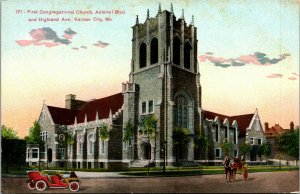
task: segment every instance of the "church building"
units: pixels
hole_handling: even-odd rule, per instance
[[[173,165],[176,161],[176,151],[173,139],[173,131],[176,127],[187,128],[190,134],[196,135],[201,133],[211,137],[214,143],[211,148],[213,153],[207,160],[216,161],[221,161],[223,156],[221,152],[220,143],[226,138],[234,143],[234,155],[238,154],[238,144],[242,141],[252,141],[256,143],[264,141],[264,136],[257,111],[253,114],[234,116],[227,116],[207,111],[202,109],[200,77],[200,72],[197,60],[197,29],[194,25],[194,16],[188,25],[185,19],[183,10],[180,19],[174,16],[172,4],[170,11],[162,11],[160,5],[156,17],[150,17],[148,9],[146,20],[141,24],[137,15],[135,24],[132,28],[132,50],[131,69],[128,80],[122,84],[122,93],[115,94],[99,99],[88,101],[77,100],[75,95],[71,94],[67,95],[65,101],[65,109],[44,104],[38,120],[41,127],[41,136],[45,143],[45,149],[40,151],[46,153],[40,158],[41,162],[50,166],[66,166],[76,168],[111,168],[126,167],[135,163],[143,165],[150,161],[160,167],[165,161],[165,165]],[[204,159],[192,140],[182,148],[179,155],[180,160],[194,163],[203,161]],[[149,138],[149,134],[141,129],[140,121],[149,115],[154,115],[156,122],[155,128],[156,132],[154,138]],[[128,141],[124,141],[124,129],[129,123],[133,128],[133,137]],[[28,147],[27,160],[30,164],[32,160],[31,154],[35,148]],[[104,138],[102,128],[107,128],[109,136]],[[255,131],[255,135],[251,135],[251,130]]]

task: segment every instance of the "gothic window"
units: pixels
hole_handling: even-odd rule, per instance
[[[177,65],[180,65],[180,55],[181,57],[180,48],[180,39],[176,36],[175,38],[174,36],[173,43],[173,63]]]
[[[103,154],[105,153],[105,141],[104,140],[100,140],[100,153]]]
[[[151,42],[151,51],[150,49],[151,53],[151,64],[154,64],[158,62],[158,40],[157,38],[153,38]]]
[[[139,54],[139,62],[140,68],[146,67],[147,61],[147,47],[145,43],[143,43],[140,45]]]
[[[91,133],[88,137],[88,152],[89,154],[93,154],[94,150],[94,135]]]
[[[184,96],[180,95],[175,99],[174,114],[174,122],[175,126],[186,128],[188,128],[188,105],[187,100]]]
[[[189,43],[187,41],[184,46],[184,66],[185,68],[190,69],[190,55],[191,47]]]
[[[83,136],[79,136],[78,138],[77,145],[78,154],[81,155],[83,152]]]
[[[59,142],[64,142],[65,140],[65,135],[64,134],[60,134],[59,137]]]

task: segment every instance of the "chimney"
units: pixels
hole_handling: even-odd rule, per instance
[[[68,109],[74,109],[76,105],[76,100],[75,102],[76,95],[72,94],[68,94],[67,96],[66,94],[65,101],[65,108]]]
[[[265,122],[265,132],[268,132],[269,131],[269,127],[268,122]]]
[[[292,120],[290,123],[290,131],[294,131],[294,124]]]

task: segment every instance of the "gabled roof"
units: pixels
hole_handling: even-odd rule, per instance
[[[75,117],[77,118],[77,123],[83,123],[85,120],[85,114],[87,117],[87,122],[96,120],[96,114],[98,111],[98,119],[101,119],[108,118],[111,110],[112,114],[116,113],[118,110],[122,108],[123,102],[123,97],[122,93],[118,93],[110,96],[90,101],[85,104],[78,110],[72,110],[64,108],[60,108],[51,106],[47,106],[48,108],[54,123],[56,124],[65,125],[69,125],[74,123]]]
[[[237,121],[238,127],[240,131],[239,136],[240,137],[244,137],[246,133],[246,130],[249,126],[254,115],[254,113],[252,114],[239,115],[230,117],[230,120],[232,120],[232,123],[235,119]]]
[[[232,125],[234,120],[236,120],[238,126],[239,132],[240,130],[239,137],[244,137],[246,133],[246,130],[249,126],[254,115],[254,113],[252,114],[248,114],[233,116],[228,116],[217,113],[216,113],[209,111],[204,110],[204,118],[211,119],[209,120],[214,120],[217,116],[222,124],[226,117],[231,125]]]
[[[119,93],[114,95],[99,99],[98,99],[88,102],[80,108],[79,112],[77,115],[77,122],[80,123],[84,122],[85,116],[86,114],[87,116],[87,122],[90,121],[94,121],[96,118],[96,114],[98,111],[98,118],[100,119],[107,118],[109,117],[110,109],[113,115],[115,113],[122,108],[123,102],[123,97],[122,93]]]
[[[78,112],[77,110],[73,110],[62,108],[50,106],[47,106],[54,123],[56,124],[65,125],[73,124],[74,122],[75,117]]]

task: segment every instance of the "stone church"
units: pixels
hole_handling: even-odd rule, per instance
[[[257,111],[253,114],[231,117],[208,111],[202,109],[201,98],[200,72],[197,60],[197,29],[194,25],[194,17],[189,25],[184,17],[184,11],[179,19],[174,16],[172,4],[170,11],[158,9],[156,17],[150,17],[148,10],[146,21],[140,23],[137,15],[135,24],[132,28],[132,50],[131,69],[128,81],[122,84],[122,93],[115,94],[103,98],[90,101],[77,100],[75,95],[71,94],[67,95],[65,101],[65,109],[44,104],[38,121],[41,126],[41,136],[45,143],[45,149],[38,154],[39,161],[50,166],[66,166],[76,168],[100,168],[125,167],[135,163],[145,164],[150,160],[158,166],[164,162],[168,165],[173,165],[176,159],[172,133],[176,126],[189,129],[191,134],[203,133],[212,138],[214,143],[211,147],[212,155],[206,160],[217,161],[222,160],[222,155],[220,147],[220,143],[225,137],[234,143],[234,154],[238,154],[238,142],[243,141],[251,141],[255,138],[256,143],[264,141],[264,136]],[[140,119],[150,114],[154,114],[157,121],[155,138],[148,138],[147,134],[143,133],[139,126]],[[183,149],[180,159],[184,161],[195,162],[200,162],[204,159],[191,140]],[[134,127],[134,137],[128,142],[123,141],[124,135],[124,128],[130,122]],[[33,164],[38,161],[32,154],[38,152],[36,147],[28,145],[27,150],[27,162]],[[108,126],[109,138],[105,139],[99,138],[99,127],[104,124]],[[72,144],[65,144],[68,134],[71,134]],[[251,129],[256,133],[249,136]]]

